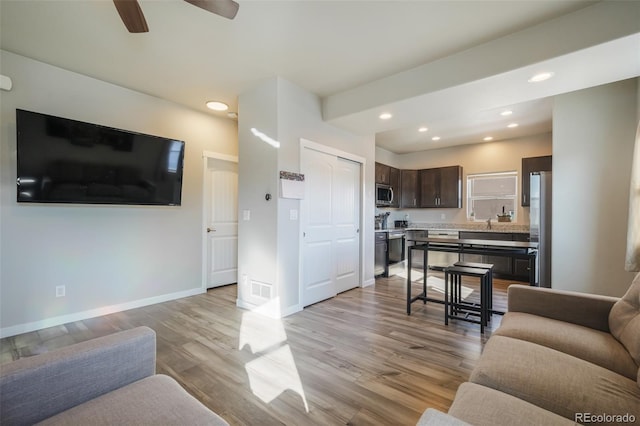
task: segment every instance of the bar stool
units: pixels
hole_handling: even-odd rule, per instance
[[[456,266],[444,267],[445,277],[445,293],[444,297],[445,305],[445,325],[448,325],[448,319],[457,319],[474,323],[480,324],[481,333],[484,333],[484,328],[488,322],[489,312],[488,308],[489,282],[489,278],[490,270],[485,269]],[[480,279],[480,304],[463,301],[462,297],[462,276],[475,277]],[[479,315],[479,319],[472,318]]]
[[[494,265],[486,263],[466,262],[460,261],[453,264],[453,266],[469,267],[472,268],[485,269],[489,270],[489,275],[488,279],[489,281],[488,304],[489,317],[488,320],[491,321],[491,316],[493,312],[492,306],[493,296],[493,271]]]

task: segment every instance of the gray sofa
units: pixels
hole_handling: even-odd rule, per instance
[[[151,424],[228,425],[225,421],[189,394],[171,377],[155,374],[156,344],[154,331],[145,326],[83,342],[33,357],[23,358],[0,366],[0,425],[23,425],[39,423],[50,425],[81,425]]]
[[[429,408],[420,419],[418,425],[558,425],[582,423],[615,424],[640,424],[640,274],[638,274],[626,294],[620,299],[616,298],[517,285],[508,288],[508,310],[501,324],[486,344],[481,357],[467,382],[460,386],[447,415]]]

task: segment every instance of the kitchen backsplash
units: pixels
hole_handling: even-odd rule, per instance
[[[376,208],[376,214],[384,213],[386,212],[390,213],[387,220],[388,227],[393,227],[396,220],[407,220],[410,226],[414,225],[426,228],[437,229],[487,230],[487,225],[486,221],[468,221],[466,217],[466,213],[465,209],[402,209]],[[529,208],[519,208],[518,217],[514,222],[498,222],[497,217],[491,221],[491,230],[519,232],[529,232]]]
[[[409,221],[408,228],[435,229],[442,230],[447,229],[456,230],[479,231],[488,231],[487,223],[485,222],[444,223],[435,223],[431,222],[427,223],[421,222],[413,222]],[[501,223],[492,220],[490,231],[497,232],[518,232],[529,233],[529,225],[524,225],[512,223]],[[394,222],[389,222],[390,227]]]

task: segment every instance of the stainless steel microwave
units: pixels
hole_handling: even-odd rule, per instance
[[[376,184],[376,206],[391,206],[393,202],[394,198],[394,194],[393,190],[390,185],[380,184]]]

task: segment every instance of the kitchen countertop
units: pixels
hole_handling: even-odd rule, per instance
[[[409,231],[422,231],[426,230],[451,231],[495,232],[510,233],[529,233],[529,226],[520,224],[500,222],[491,222],[491,229],[487,229],[487,225],[485,222],[455,223],[413,223],[405,228],[376,229],[375,232],[386,232],[402,230]]]

